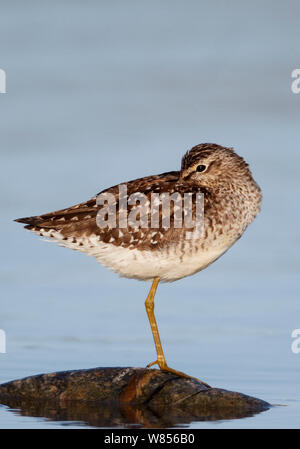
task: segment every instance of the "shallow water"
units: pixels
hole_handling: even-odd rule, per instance
[[[264,195],[262,212],[240,241],[223,257],[202,273],[169,285],[160,285],[156,301],[157,316],[169,365],[205,380],[212,385],[245,393],[280,405],[251,418],[191,423],[190,428],[299,428],[300,418],[299,372],[300,354],[291,352],[292,330],[300,328],[299,279],[299,134],[300,96],[291,92],[291,71],[299,65],[299,3],[295,1],[240,4],[236,1],[200,3],[191,1],[188,8],[179,1],[153,2],[147,6],[139,2],[71,2],[53,1],[47,4],[16,1],[2,5],[0,20],[0,66],[7,73],[7,94],[0,94],[1,190],[1,305],[0,326],[7,334],[7,354],[0,354],[0,382],[44,372],[101,366],[144,366],[154,359],[154,347],[144,308],[148,284],[121,279],[86,256],[43,242],[11,220],[17,217],[38,214],[84,201],[105,187],[140,176],[177,169],[184,151],[197,143],[211,141],[234,147],[250,164]],[[83,427],[81,422],[62,422],[22,416],[16,411],[0,405],[0,428]]]

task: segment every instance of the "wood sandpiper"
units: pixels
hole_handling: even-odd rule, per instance
[[[259,212],[261,200],[261,191],[252,176],[247,163],[233,149],[210,143],[196,145],[183,156],[180,171],[174,171],[146,177],[123,183],[105,190],[87,201],[68,208],[36,216],[15,220],[26,224],[25,228],[69,248],[94,256],[100,263],[117,272],[120,276],[153,282],[145,304],[156,348],[157,358],[148,367],[157,364],[162,369],[186,377],[187,375],[171,368],[167,364],[162,347],[154,312],[154,297],[159,282],[172,282],[201,271],[225,253],[240,237]],[[178,193],[182,199],[186,194],[192,195],[192,214],[194,218],[197,192],[202,194],[204,209],[202,234],[195,238],[187,238],[196,225],[194,221],[191,229],[185,223],[178,227],[174,226],[176,209],[175,202],[170,202],[168,227],[163,223],[164,215],[161,206],[156,209],[158,222],[154,228],[148,220],[143,220],[142,225],[137,226],[150,212],[149,205],[154,194],[164,195]],[[97,218],[109,202],[101,204],[98,200],[100,194],[111,194],[115,200],[110,206],[115,215],[114,225],[99,226]],[[127,208],[121,207],[120,186],[126,187],[126,199],[138,193],[148,200],[146,209],[141,207],[141,203],[127,202]],[[120,217],[126,218],[135,211],[137,220],[133,223],[129,220],[121,222]],[[108,217],[108,212],[103,215]]]

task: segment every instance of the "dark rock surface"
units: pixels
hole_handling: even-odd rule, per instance
[[[153,369],[131,368],[95,368],[83,370],[67,371],[33,376],[0,385],[0,403],[14,409],[18,409],[22,415],[43,417],[58,420],[81,421],[92,426],[109,427],[115,426],[166,427],[195,421],[229,419],[246,417],[267,410],[271,405],[262,400],[239,393],[216,388],[209,388],[202,383],[191,378],[183,378],[167,372]]]

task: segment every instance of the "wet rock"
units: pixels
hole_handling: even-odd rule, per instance
[[[173,425],[195,421],[239,418],[253,415],[266,410],[270,408],[270,404],[262,400],[239,393],[217,388],[210,388],[204,384],[191,378],[183,378],[167,372],[153,369],[131,368],[96,368],[83,370],[67,371],[33,376],[0,385],[0,403],[15,409],[19,409],[19,413],[28,416],[42,416],[55,420],[78,420],[94,426],[110,427],[122,424],[149,427],[169,427]]]

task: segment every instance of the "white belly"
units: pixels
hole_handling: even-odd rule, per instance
[[[200,249],[191,253],[188,248],[187,252],[182,255],[181,251],[175,248],[171,249],[167,252],[166,250],[142,251],[100,242],[98,237],[86,237],[82,239],[78,238],[76,243],[72,243],[71,239],[65,241],[60,233],[53,231],[43,232],[43,237],[48,237],[51,232],[55,241],[61,245],[84,253],[94,257],[103,265],[118,273],[122,277],[132,278],[142,280],[151,280],[158,276],[162,282],[171,282],[192,275],[208,266],[225,252],[231,245],[227,243],[212,245],[206,250]],[[83,246],[78,246],[80,242]]]
[[[171,282],[193,274],[203,269],[223,254],[228,248],[212,249],[208,251],[201,251],[181,257],[175,250],[171,250],[167,253],[166,251],[140,251],[136,249],[129,249],[112,245],[102,244],[98,244],[90,254],[94,256],[100,263],[116,272],[122,277],[133,278],[141,280],[151,280],[155,277],[159,277],[164,282]]]

